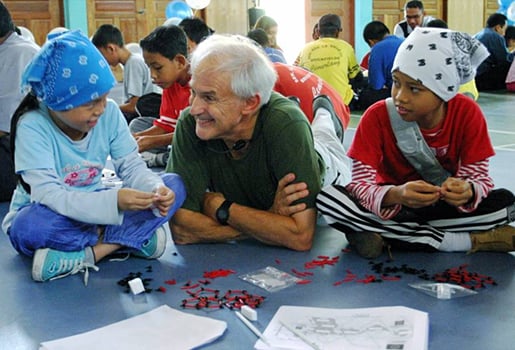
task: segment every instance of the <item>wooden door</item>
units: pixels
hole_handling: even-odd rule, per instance
[[[169,0],[87,0],[88,24],[88,29],[89,35],[92,35],[101,24],[112,24],[118,27],[122,32],[126,43],[134,42],[138,42],[152,31],[156,27],[163,24],[166,19],[165,10]]]
[[[126,43],[133,42],[138,42],[140,38],[144,37],[148,31],[145,14],[146,10],[144,0],[117,0],[113,1],[97,0],[87,0],[88,24],[88,31],[89,35],[93,35],[97,28],[104,24],[112,24],[119,28],[123,34]]]
[[[216,33],[229,33],[245,35],[248,33],[248,12],[249,5],[247,0],[233,0],[229,1],[211,0],[210,5],[205,10],[205,16],[203,17],[197,14],[195,15],[204,19],[208,25],[216,31]]]
[[[46,36],[50,30],[56,27],[60,27],[64,26],[64,22],[62,1],[50,0],[32,0],[28,1],[22,0],[3,0],[3,2],[11,14],[14,22],[17,26],[23,26],[29,29],[34,35],[36,43],[40,45],[44,44],[46,40]]]

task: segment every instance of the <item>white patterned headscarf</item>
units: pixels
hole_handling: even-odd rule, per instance
[[[25,70],[22,77],[22,90],[25,94],[31,90],[39,100],[44,102],[50,109],[58,111],[70,110],[96,99],[108,92],[115,84],[115,80],[108,63],[91,41],[79,31],[75,30],[49,36],[49,39],[30,63]]]
[[[445,101],[451,100],[457,93],[460,85],[474,79],[477,68],[481,62],[489,56],[489,52],[483,44],[476,39],[465,33],[438,28],[417,27],[404,41],[399,48],[394,60],[392,72],[399,71],[418,81]]]

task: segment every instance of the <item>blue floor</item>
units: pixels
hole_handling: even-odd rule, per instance
[[[259,319],[255,326],[262,332],[279,307],[285,305],[348,308],[401,305],[428,312],[430,321],[429,349],[505,350],[513,348],[515,324],[515,253],[477,253],[473,254],[449,253],[394,252],[394,262],[388,262],[385,255],[375,261],[392,266],[425,269],[426,273],[432,275],[450,268],[462,266],[469,271],[492,277],[497,285],[489,284],[479,290],[477,295],[448,300],[439,300],[421,293],[409,287],[408,283],[421,282],[419,275],[399,272],[399,280],[368,284],[356,281],[377,273],[369,262],[346,250],[347,243],[344,237],[331,229],[319,227],[313,249],[308,252],[294,252],[281,248],[266,246],[254,241],[247,241],[230,244],[204,244],[188,246],[175,246],[170,242],[162,258],[152,261],[134,258],[121,262],[103,261],[99,263],[100,271],[90,273],[89,284],[85,288],[81,276],[77,275],[46,283],[33,282],[30,275],[31,260],[17,254],[11,246],[6,235],[0,235],[0,350],[36,350],[41,342],[92,330],[143,313],[163,304],[183,311],[226,321],[227,329],[223,337],[202,348],[209,349],[252,349],[257,339],[228,309],[206,311],[181,308],[181,301],[188,296],[181,286],[203,279],[204,272],[230,268],[235,274],[214,279],[209,287],[223,291],[245,289],[250,293],[267,297],[258,310]],[[515,115],[513,111],[515,95],[483,93],[479,101],[487,117],[492,138],[497,154],[491,161],[491,173],[498,187],[505,187],[515,192]],[[309,284],[294,286],[271,294],[240,279],[239,275],[269,266],[291,273],[292,269],[305,270],[305,263],[322,256],[339,257],[337,265],[314,269]],[[131,272],[143,272],[154,291],[136,299],[117,283]],[[355,114],[345,141],[349,144],[359,115]],[[358,277],[351,282],[334,285],[354,273]],[[0,203],[0,218],[5,215],[9,203]],[[155,291],[159,287],[167,288],[164,292]],[[175,279],[175,286],[165,283]]]

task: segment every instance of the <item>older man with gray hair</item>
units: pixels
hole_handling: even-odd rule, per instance
[[[317,96],[313,101],[315,117],[311,126],[296,102],[272,91],[277,75],[271,62],[260,48],[249,39],[239,36],[213,35],[198,45],[191,58],[191,106],[183,111],[177,125],[167,171],[183,174],[188,197],[169,224],[176,244],[208,242],[221,242],[246,238],[254,238],[266,244],[282,246],[296,250],[307,250],[311,248],[317,220],[315,199],[323,184],[346,183],[350,176],[342,141],[337,135],[335,128],[343,129],[330,100],[324,95]]]

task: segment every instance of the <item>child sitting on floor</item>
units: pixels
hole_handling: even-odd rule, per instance
[[[160,117],[157,119],[149,117],[138,117],[128,125],[137,143],[141,155],[149,167],[162,167],[166,165],[169,157],[169,147],[172,142],[177,122],[181,111],[189,105],[190,94],[191,90],[189,84],[190,78],[186,34],[180,27],[172,25],[158,27],[139,42],[142,49],[145,62],[150,69],[153,82],[162,88],[163,92],[160,110]]]
[[[123,64],[123,88],[124,100],[119,106],[121,110],[128,122],[138,116],[136,108],[137,103],[141,97],[151,95],[154,106],[147,106],[147,108],[158,109],[160,104],[162,90],[157,86],[152,83],[150,72],[143,59],[140,55],[131,52],[125,44],[122,32],[116,26],[109,24],[104,24],[99,27],[91,39],[92,42],[106,59],[107,62],[113,67]],[[147,101],[151,100],[147,97]]]
[[[515,250],[515,227],[508,225],[515,217],[514,194],[504,189],[493,190],[494,184],[488,172],[488,159],[494,155],[484,116],[478,105],[471,99],[457,93],[460,85],[474,78],[476,68],[488,54],[485,47],[467,34],[434,28],[416,28],[401,45],[395,58],[392,70],[393,79],[392,100],[399,120],[410,123],[420,131],[422,142],[427,143],[429,154],[444,171],[440,181],[431,181],[427,175],[433,170],[419,173],[399,147],[408,138],[396,139],[385,101],[379,101],[366,110],[360,122],[348,154],[353,161],[352,180],[346,187],[332,185],[322,190],[317,199],[317,208],[331,226],[345,233],[348,240],[362,257],[375,258],[381,254],[385,244],[403,248],[445,251],[498,251],[507,252]]]
[[[159,258],[167,246],[164,226],[184,200],[185,192],[181,178],[175,174],[167,174],[160,177],[149,170],[137,153],[137,145],[130,133],[126,122],[115,102],[107,99],[107,94],[116,83],[106,60],[87,38],[78,31],[70,31],[51,38],[27,67],[22,78],[22,85],[28,93],[13,116],[11,128],[16,171],[21,180],[13,195],[10,210],[3,221],[2,228],[9,236],[11,243],[19,253],[33,257],[32,276],[35,281],[45,281],[84,271],[87,284],[88,268],[98,269],[94,264],[104,257],[122,248],[136,256],[149,259]],[[123,181],[123,188],[103,188],[101,178],[103,169],[110,155],[116,173]]]

